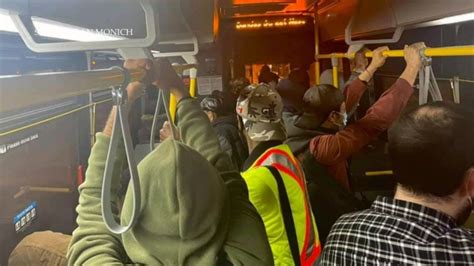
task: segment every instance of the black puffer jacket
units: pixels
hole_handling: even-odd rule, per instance
[[[248,156],[248,150],[247,145],[244,139],[241,135],[238,128],[237,124],[237,120],[234,114],[227,116],[219,117],[214,121],[212,123],[213,127],[218,137],[220,144],[221,148],[230,156],[233,162],[235,167],[240,171],[242,166],[244,162]]]

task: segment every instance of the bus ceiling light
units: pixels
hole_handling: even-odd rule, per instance
[[[474,12],[470,12],[472,13],[469,13],[458,15],[448,17],[431,21],[423,23],[422,22],[419,26],[425,27],[434,26],[444,25],[458,23],[474,20]]]
[[[101,34],[93,30],[91,30],[50,20],[36,17],[32,17],[32,20],[37,32],[40,36],[61,39],[76,41],[88,42],[101,41],[106,41],[121,40],[125,39],[124,37],[110,36],[111,35]]]
[[[32,20],[38,35],[45,37],[67,40],[76,41],[87,42],[102,41],[121,40],[126,39],[123,37],[113,36],[100,33],[95,30],[91,30],[71,25],[37,17],[32,17]],[[13,22],[8,14],[8,11],[0,10],[0,31],[13,32],[17,33],[18,32]]]
[[[13,22],[7,12],[1,11],[0,12],[0,31],[13,32],[18,32]]]

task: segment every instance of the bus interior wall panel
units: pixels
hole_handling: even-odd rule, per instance
[[[76,175],[79,162],[78,149],[78,140],[80,136],[79,121],[81,113],[77,113],[70,116],[5,137],[0,138],[1,145],[7,145],[20,141],[20,145],[1,150],[4,152],[0,156],[0,181],[0,218],[0,242],[2,246],[0,250],[0,264],[6,265],[6,259],[13,248],[23,237],[35,231],[51,230],[70,234],[74,228],[76,215],[74,208],[77,204],[77,192]],[[37,218],[23,231],[16,233],[12,218],[33,201],[37,201]],[[54,192],[55,189],[62,189],[62,192]]]
[[[75,71],[87,69],[87,63],[85,55],[83,52],[53,53],[34,53],[27,48],[19,36],[11,34],[0,34],[0,75],[10,75],[34,73],[62,71]]]

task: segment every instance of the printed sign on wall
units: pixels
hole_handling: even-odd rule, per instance
[[[30,225],[33,220],[37,217],[37,205],[36,201],[34,202],[33,202],[27,207],[15,216],[13,220],[13,223],[15,227],[15,232],[19,232],[24,230],[26,227]]]
[[[210,95],[214,90],[221,91],[223,90],[222,81],[222,77],[220,76],[202,76],[197,78],[198,91],[199,95]]]
[[[11,142],[12,143],[4,143],[0,144],[0,154],[4,154],[8,152],[8,151],[16,148],[27,143],[38,139],[39,137],[39,135],[38,134],[34,134],[32,135],[19,140]]]

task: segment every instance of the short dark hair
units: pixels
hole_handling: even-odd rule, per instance
[[[203,111],[207,111],[214,112],[217,116],[221,116],[224,115],[224,107],[223,98],[219,97],[221,96],[216,94],[218,93],[213,93],[213,94],[206,97],[202,100],[200,104],[201,108]]]
[[[389,141],[388,148],[396,180],[403,187],[416,194],[428,196],[446,197],[452,194],[460,187],[469,168],[474,167],[474,112],[454,103],[437,102],[420,106],[402,115],[389,131],[388,137]]]

